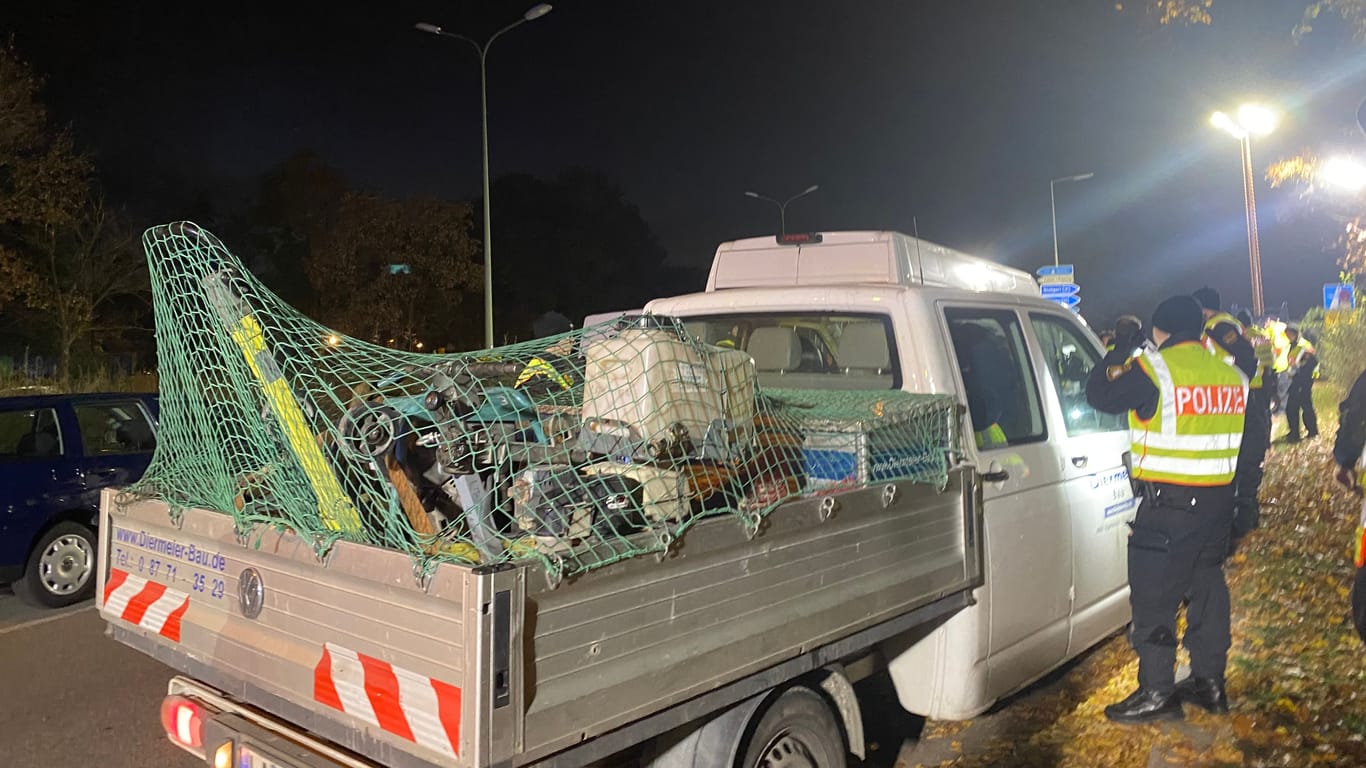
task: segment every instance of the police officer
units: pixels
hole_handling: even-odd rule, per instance
[[[1239,369],[1249,380],[1249,391],[1244,428],[1234,483],[1234,508],[1233,541],[1237,540],[1259,526],[1259,506],[1258,495],[1263,476],[1263,466],[1270,439],[1270,405],[1264,394],[1261,361],[1244,324],[1229,314],[1220,310],[1220,297],[1217,291],[1207,286],[1195,291],[1192,295],[1201,304],[1204,317],[1204,343],[1211,351]]]
[[[1316,377],[1317,360],[1313,346],[1301,336],[1297,325],[1291,324],[1286,327],[1286,334],[1290,347],[1287,355],[1289,384],[1286,397],[1286,412],[1288,431],[1286,440],[1292,443],[1300,441],[1300,422],[1302,413],[1307,438],[1318,437],[1317,417],[1312,398],[1312,384]]]
[[[1356,380],[1347,396],[1339,405],[1340,421],[1333,452],[1336,481],[1361,499],[1363,495],[1361,470],[1366,469],[1366,382],[1365,371]],[[1361,521],[1356,533],[1355,563],[1357,568],[1352,594],[1352,611],[1354,624],[1360,637],[1366,643],[1366,504],[1363,504]]]
[[[1201,342],[1204,322],[1200,304],[1190,296],[1175,296],[1160,303],[1152,317],[1152,337],[1158,348],[1139,351],[1143,339],[1130,331],[1087,379],[1087,401],[1104,413],[1129,413],[1132,473],[1143,492],[1127,545],[1132,617],[1130,640],[1139,658],[1138,689],[1122,701],[1105,708],[1106,717],[1122,724],[1181,718],[1183,700],[1220,714],[1228,710],[1224,679],[1230,636],[1229,595],[1222,568],[1233,518],[1233,480],[1243,428],[1248,379],[1239,371],[1208,351]],[[1185,642],[1191,657],[1192,676],[1177,686],[1173,674],[1177,647],[1176,620],[1182,599],[1189,596]]]

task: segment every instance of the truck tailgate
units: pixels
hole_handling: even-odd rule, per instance
[[[408,555],[342,541],[335,543],[322,567],[308,542],[290,533],[257,530],[245,544],[237,539],[230,516],[189,508],[174,519],[165,503],[149,500],[122,501],[109,489],[102,500],[101,557],[97,602],[116,637],[240,699],[265,708],[350,750],[385,764],[423,762],[455,767],[486,762],[492,739],[513,729],[493,727],[496,709],[511,710],[506,659],[488,658],[496,630],[505,649],[511,628],[506,607],[522,603],[521,572],[442,564],[422,590]],[[500,680],[480,680],[480,669]]]

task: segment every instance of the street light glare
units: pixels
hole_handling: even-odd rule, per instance
[[[532,21],[548,14],[553,8],[552,4],[542,3],[532,7],[526,11],[523,17],[526,21]]]
[[[1337,156],[1329,159],[1318,168],[1317,175],[1319,179],[1330,185],[1349,192],[1358,192],[1366,188],[1366,165],[1350,157]]]
[[[1217,111],[1211,116],[1210,121],[1211,125],[1230,134],[1235,138],[1240,139],[1246,138],[1247,132],[1242,128],[1228,115],[1221,111]]]
[[[442,34],[442,28],[439,26],[434,24],[423,22],[415,24],[415,28],[419,31],[436,35]]]
[[[752,191],[745,191],[743,194],[748,197],[754,198],[758,198],[761,196],[757,193]]]
[[[811,193],[818,190],[819,186],[813,184],[801,193],[803,195]]]
[[[1240,106],[1237,113],[1237,122],[1242,129],[1251,135],[1260,136],[1268,135],[1276,129],[1277,123],[1277,113],[1266,105],[1251,103]]]

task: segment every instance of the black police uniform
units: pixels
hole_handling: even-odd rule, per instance
[[[1357,378],[1346,398],[1339,405],[1340,420],[1333,451],[1334,463],[1343,470],[1354,475],[1357,463],[1366,447],[1366,371]],[[1360,637],[1366,643],[1366,568],[1357,568],[1352,593],[1352,610],[1354,625]]]
[[[1214,712],[1227,711],[1224,679],[1228,650],[1231,644],[1230,599],[1222,568],[1228,549],[1233,517],[1233,486],[1194,487],[1163,483],[1141,482],[1142,494],[1128,545],[1128,570],[1131,593],[1132,623],[1129,637],[1139,659],[1139,689],[1126,700],[1107,708],[1106,716],[1120,722],[1142,722],[1158,719],[1180,719],[1183,698]],[[1133,410],[1139,419],[1151,419],[1160,405],[1160,390],[1137,365],[1129,365],[1133,347],[1118,343],[1087,381],[1087,402],[1102,412],[1121,414]],[[1174,668],[1177,648],[1176,617],[1183,599],[1188,598],[1185,644],[1191,656],[1192,676],[1178,692]],[[1193,328],[1187,325],[1164,342],[1163,349],[1182,343],[1200,343],[1203,315]]]
[[[1233,539],[1237,540],[1258,527],[1260,514],[1258,496],[1264,473],[1263,468],[1266,453],[1269,447],[1271,425],[1270,402],[1266,381],[1263,386],[1249,391],[1243,432],[1233,486],[1234,504]],[[1250,381],[1255,375],[1259,364],[1254,349],[1239,327],[1229,322],[1221,322],[1206,330],[1206,335],[1216,348],[1216,353],[1232,358],[1234,364]]]

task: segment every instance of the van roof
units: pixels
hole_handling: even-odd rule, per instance
[[[1022,295],[1039,296],[1038,285],[1029,273],[894,231],[815,232],[783,240],[773,236],[749,238],[722,243],[716,251],[706,288],[706,292],[743,287],[781,287],[853,284],[862,285],[938,286]]]

